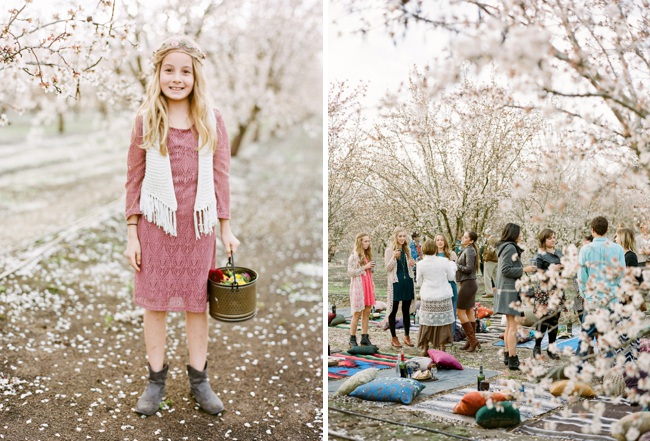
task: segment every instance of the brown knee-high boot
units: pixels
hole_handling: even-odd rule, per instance
[[[475,335],[475,327],[473,322],[467,322],[462,324],[463,328],[467,335],[467,342],[469,343],[469,347],[468,352],[474,352],[478,348],[480,350],[481,346]]]
[[[465,325],[469,323],[469,322],[465,323],[461,323],[461,325],[463,328],[466,334],[466,342],[464,346],[459,349],[466,352],[470,347],[470,339],[468,331],[467,333],[467,328]]]

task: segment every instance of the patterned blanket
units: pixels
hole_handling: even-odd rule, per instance
[[[527,422],[516,429],[513,433],[522,433],[546,438],[557,439],[583,440],[587,441],[614,440],[610,435],[612,424],[628,414],[638,412],[643,410],[642,406],[632,406],[628,401],[623,399],[618,404],[606,397],[598,397],[597,400],[582,401],[570,405],[567,410],[557,412],[539,420]],[[593,406],[602,403],[606,406],[602,417],[598,420],[594,420]]]
[[[333,356],[340,359],[339,366],[328,367],[328,378],[335,379],[340,379],[346,377],[351,376],[360,371],[368,368],[387,369],[394,368],[397,360],[397,354],[379,353],[372,355],[352,355],[345,353]],[[413,358],[410,356],[405,356],[405,359]]]
[[[447,419],[453,419],[470,423],[474,423],[476,418],[472,417],[454,414],[452,411],[454,407],[462,398],[468,392],[476,391],[476,386],[471,386],[448,393],[443,395],[439,395],[430,400],[425,401],[410,406],[410,410],[415,410],[424,411],[435,416]],[[564,401],[561,399],[553,396],[548,392],[535,390],[534,396],[529,398],[526,402],[522,403],[519,408],[522,421],[544,414],[562,405]],[[495,382],[490,384],[490,391],[495,391],[506,390],[506,382]],[[523,384],[526,389],[535,389],[536,385],[530,384]]]

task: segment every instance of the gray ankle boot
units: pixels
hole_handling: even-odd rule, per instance
[[[187,370],[190,382],[191,390],[191,394],[203,410],[211,414],[217,414],[223,411],[224,407],[222,402],[212,390],[207,378],[207,361],[203,371],[198,371],[190,365],[187,365]]]
[[[149,377],[149,381],[143,393],[140,397],[135,408],[136,412],[149,416],[154,414],[159,409],[159,405],[163,399],[165,394],[165,385],[168,369],[168,365],[165,365],[161,371],[154,373],[148,363]]]

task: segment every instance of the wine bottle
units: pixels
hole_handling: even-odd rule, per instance
[[[399,367],[400,377],[405,378],[407,378],[407,372],[406,365],[403,352],[400,353],[400,358]]]
[[[332,306],[332,312],[335,316],[336,314],[336,306],[335,302]]]
[[[484,380],[485,382],[485,376],[483,371],[483,367],[481,364],[479,371],[479,373],[477,379],[477,390],[480,391],[481,391],[481,385]]]

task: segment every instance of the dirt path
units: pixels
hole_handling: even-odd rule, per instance
[[[281,140],[245,149],[233,163],[233,229],[242,242],[239,263],[259,270],[258,297],[259,313],[254,320],[232,325],[211,320],[209,359],[211,382],[227,407],[219,417],[200,412],[189,394],[185,369],[186,355],[183,315],[174,313],[168,315],[167,359],[171,365],[167,388],[168,407],[149,418],[139,417],[132,409],[145,383],[146,367],[141,315],[131,301],[132,274],[122,256],[126,237],[119,207],[89,226],[68,234],[39,261],[0,281],[0,439],[23,440],[118,440],[321,439],[322,431],[322,165],[320,121],[315,121],[310,131],[296,130]],[[105,187],[119,188],[113,172],[106,174]],[[82,178],[70,186],[79,193],[86,192]],[[33,227],[57,231],[66,223]],[[4,232],[3,245],[20,242]],[[101,210],[104,202],[98,201],[87,210]]]

